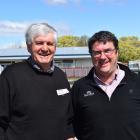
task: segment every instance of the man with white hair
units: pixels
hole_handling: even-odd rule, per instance
[[[71,140],[73,136],[73,132],[71,122],[71,100],[69,90],[70,87],[64,72],[54,65],[54,55],[56,50],[57,42],[57,33],[55,29],[49,25],[45,23],[39,23],[35,24],[31,24],[27,30],[25,35],[26,39],[27,49],[31,55],[26,61],[14,64],[7,67],[2,73],[0,79],[0,140],[67,140]]]

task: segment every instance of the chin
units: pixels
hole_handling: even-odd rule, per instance
[[[107,72],[111,70],[107,67],[103,67],[99,69],[101,70],[99,71]]]
[[[110,70],[108,69],[101,69],[100,72],[105,74],[109,74],[110,72]]]
[[[41,58],[38,62],[43,63],[49,63],[53,60],[51,59],[45,59]]]
[[[38,63],[43,64],[50,64],[52,62],[48,61],[41,61]]]

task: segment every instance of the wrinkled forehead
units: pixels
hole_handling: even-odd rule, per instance
[[[47,35],[41,34],[40,34],[36,36],[32,39],[32,42],[38,41],[49,42],[55,43],[56,41],[53,33],[49,33]]]
[[[47,32],[43,31],[35,31],[37,32],[33,32],[31,35],[31,38],[34,39],[40,37],[51,36],[53,38],[57,38],[57,37],[56,33],[55,33],[51,31],[49,32],[48,30]]]

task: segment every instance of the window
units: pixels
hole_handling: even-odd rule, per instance
[[[62,63],[63,63],[63,67],[73,67],[74,65],[73,60],[63,60]]]

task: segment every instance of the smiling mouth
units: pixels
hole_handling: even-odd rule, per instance
[[[105,62],[101,61],[98,63],[101,65],[106,65],[110,62],[109,61]]]
[[[45,56],[43,57],[48,56],[51,54],[38,54],[41,56]]]

